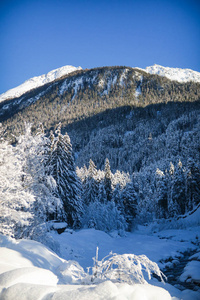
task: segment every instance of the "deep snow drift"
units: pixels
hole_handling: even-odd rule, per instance
[[[39,242],[28,240],[16,240],[0,235],[0,299],[3,300],[34,300],[38,299],[49,300],[84,299],[141,300],[168,300],[173,299],[196,300],[200,299],[200,291],[197,285],[197,291],[188,290],[186,289],[182,291],[166,283],[160,282],[157,279],[153,278],[144,284],[129,284],[125,282],[120,283],[115,280],[106,280],[93,283],[87,271],[87,267],[93,266],[92,257],[95,256],[96,248],[99,247],[99,265],[102,265],[101,261],[104,256],[108,255],[110,251],[120,254],[129,253],[137,255],[145,255],[150,259],[158,264],[160,268],[165,267],[166,259],[172,257],[172,263],[182,256],[182,253],[189,250],[198,250],[200,235],[199,225],[200,208],[192,215],[195,222],[191,223],[191,215],[177,222],[177,230],[174,225],[170,223],[170,228],[160,231],[161,225],[155,223],[150,227],[141,226],[132,233],[128,233],[122,237],[113,232],[109,234],[92,229],[85,229],[78,231],[67,230],[60,235],[55,231],[48,234],[49,244],[59,252],[60,257],[45,246]],[[180,279],[183,281],[190,279],[200,283],[199,255],[198,251],[186,266]],[[167,228],[167,222],[164,226]]]

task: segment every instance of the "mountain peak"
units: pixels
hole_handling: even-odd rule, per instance
[[[151,74],[157,74],[157,75],[166,77],[171,80],[177,81],[182,83],[191,81],[196,82],[200,82],[200,73],[192,70],[190,69],[172,68],[168,67],[164,67],[160,65],[154,64],[153,66],[149,66],[144,69],[143,70]]]
[[[76,67],[69,65],[67,65],[60,68],[55,69],[45,74],[39,76],[33,77],[27,80],[22,84],[12,89],[11,89],[4,93],[0,95],[0,102],[2,102],[6,100],[14,98],[19,97],[25,93],[35,88],[42,86],[55,80],[61,77],[70,73],[78,70],[82,70],[82,68],[80,67]]]

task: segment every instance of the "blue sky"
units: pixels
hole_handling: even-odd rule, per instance
[[[83,68],[90,68],[102,66],[122,65],[143,68],[156,63],[164,66],[186,68],[200,71],[200,1],[188,0],[136,0],[104,0],[100,1],[84,0],[0,0],[0,7],[0,94],[32,77],[40,75],[65,65],[81,66]]]

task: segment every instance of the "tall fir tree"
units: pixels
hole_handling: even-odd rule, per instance
[[[49,171],[55,180],[57,185],[57,194],[61,199],[63,203],[66,214],[67,222],[70,227],[77,228],[81,227],[81,219],[83,211],[82,199],[81,197],[82,191],[81,182],[76,174],[74,161],[70,139],[67,133],[63,136],[61,133],[61,124],[59,124],[56,131],[56,138],[51,132],[51,142],[52,140],[51,153],[49,163]]]
[[[161,170],[157,169],[156,172],[156,200],[158,205],[157,212],[157,217],[162,218],[166,218],[168,214],[168,198],[167,179],[167,172],[164,174]]]
[[[93,161],[90,158],[89,165],[87,175],[83,183],[83,200],[85,205],[87,206],[91,203],[96,201],[98,197],[98,189],[97,174],[97,170],[95,165]]]
[[[131,231],[133,224],[134,218],[136,217],[137,211],[137,195],[132,182],[128,183],[127,183],[126,187],[123,189],[122,194],[122,199],[124,208],[123,208],[126,221],[128,225],[128,230]]]
[[[105,173],[104,183],[107,199],[107,201],[111,201],[112,195],[112,174],[110,168],[110,164],[108,158],[106,158],[104,171]]]
[[[190,158],[187,163],[186,182],[186,190],[188,206],[188,210],[194,209],[192,208],[200,203],[200,167],[194,160]]]
[[[177,205],[178,212],[177,210],[178,215],[180,214],[184,214],[186,209],[187,203],[186,195],[186,191],[185,186],[186,188],[185,181],[185,176],[183,167],[181,162],[180,159],[175,169],[174,176],[173,188],[172,195],[173,202],[176,207]]]

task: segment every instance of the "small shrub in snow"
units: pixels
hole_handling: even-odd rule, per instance
[[[149,281],[151,278],[152,273],[158,276],[162,282],[165,276],[160,270],[157,264],[148,259],[145,255],[141,255],[137,256],[133,254],[127,254],[119,255],[111,252],[111,253],[100,261],[98,261],[98,248],[97,246],[96,258],[93,258],[94,262],[94,266],[92,269],[92,273],[91,281],[96,283],[97,282],[101,282],[107,280],[114,282],[125,282],[129,284],[136,284],[140,283],[143,284],[148,282],[145,279],[147,274]]]

